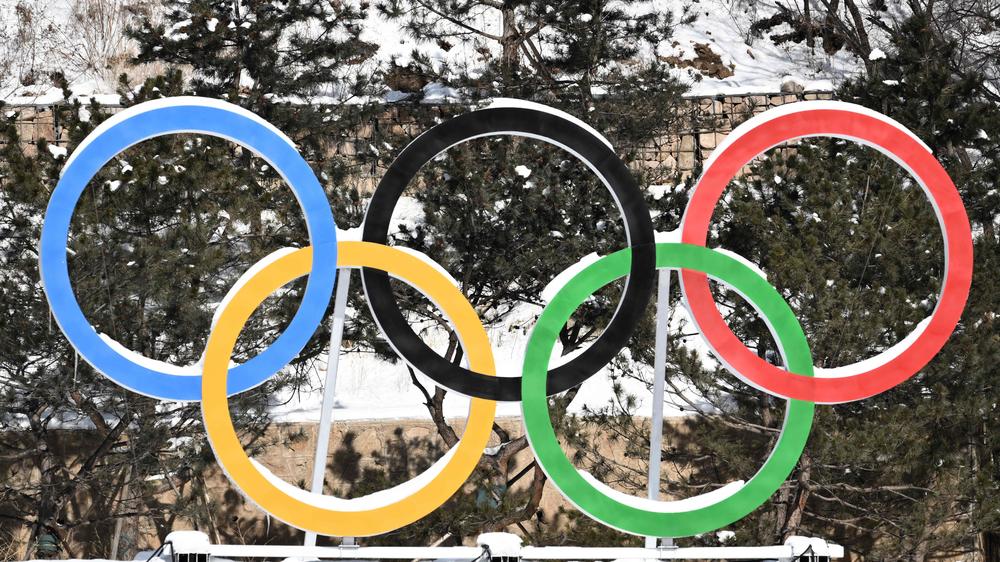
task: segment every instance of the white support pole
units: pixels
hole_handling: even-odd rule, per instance
[[[669,298],[672,269],[660,269],[658,273],[658,283],[656,317],[654,368],[654,379],[652,399],[652,414],[650,422],[650,451],[648,473],[648,489],[647,497],[652,500],[660,500],[661,459],[666,360],[670,311],[669,306]],[[645,548],[657,548],[659,537],[650,536],[645,539]],[[663,539],[663,546],[673,546],[673,539]]]
[[[334,404],[335,391],[344,324],[346,304],[351,275],[351,268],[341,268],[338,274],[331,327],[328,362],[324,386],[324,390],[317,435],[316,450],[314,460],[311,485],[311,492],[323,494]],[[305,546],[316,546],[317,533],[307,532],[305,538]],[[353,539],[345,538],[345,544],[349,539],[353,544]]]

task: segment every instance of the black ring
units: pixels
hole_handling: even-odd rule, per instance
[[[628,242],[632,249],[632,263],[622,299],[608,326],[591,346],[567,363],[549,371],[547,389],[549,395],[567,390],[581,383],[604,367],[627,343],[644,312],[651,295],[655,276],[655,242],[650,214],[637,183],[623,162],[603,140],[579,124],[553,113],[524,107],[503,107],[476,110],[436,125],[412,141],[394,160],[376,188],[365,214],[362,240],[386,245],[392,214],[400,196],[423,165],[456,144],[479,137],[497,135],[525,136],[539,139],[568,150],[589,165],[610,189],[624,218]],[[487,376],[450,363],[423,342],[404,317],[392,293],[388,273],[364,267],[362,273],[363,286],[374,318],[396,352],[413,367],[444,387],[468,396],[499,401],[519,401],[521,396],[521,378]]]

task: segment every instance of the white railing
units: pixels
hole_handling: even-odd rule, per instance
[[[429,547],[409,546],[363,546],[245,545],[211,545],[205,534],[188,531],[167,536],[170,543],[158,557],[164,560],[193,560],[192,555],[226,558],[271,558],[379,560],[459,560],[488,562],[492,559],[549,560],[770,560],[786,562],[829,560],[844,557],[844,547],[819,539],[793,536],[784,545],[768,546],[675,547],[669,546],[654,548],[630,547],[606,547],[520,546],[518,538],[508,535],[491,541],[481,537],[478,546]]]

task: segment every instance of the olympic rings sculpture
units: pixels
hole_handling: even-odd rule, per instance
[[[575,117],[542,105],[507,99],[438,124],[413,140],[392,163],[373,194],[364,219],[362,242],[338,241],[335,222],[322,187],[289,138],[254,113],[219,100],[177,96],[139,104],[113,116],[95,129],[69,157],[46,211],[39,251],[43,286],[56,321],[78,353],[97,370],[124,388],[163,400],[200,401],[207,434],[220,465],[245,495],[268,513],[300,529],[333,536],[369,536],[396,530],[430,513],[452,496],[473,472],[489,440],[498,401],[520,401],[527,436],[538,463],[562,494],[589,517],[622,531],[646,536],[681,537],[712,531],[744,517],[768,499],[792,473],[808,439],[816,403],[842,403],[871,397],[912,377],[936,355],[957,326],[970,290],[973,262],[971,227],[956,187],[928,147],[902,125],[881,114],[856,105],[827,101],[790,104],[754,117],[733,131],[710,157],[682,218],[681,243],[656,243],[641,189],[605,138]],[[100,337],[81,311],[69,280],[66,244],[74,209],[89,180],[114,156],[144,139],[176,133],[200,133],[232,140],[268,161],[290,186],[305,214],[311,244],[254,267],[222,309],[207,341],[201,375],[184,374],[137,363]],[[871,359],[817,376],[805,334],[787,303],[764,279],[741,261],[705,247],[711,214],[728,182],[755,157],[780,143],[815,136],[844,138],[870,146],[894,159],[916,179],[934,207],[945,241],[945,274],[938,302],[930,318],[902,343]],[[493,134],[535,138],[563,148],[585,163],[611,192],[625,223],[628,246],[585,267],[564,285],[544,309],[530,335],[521,377],[498,377],[486,331],[466,298],[439,270],[411,253],[386,245],[392,211],[405,188],[423,165],[456,144]],[[726,368],[754,387],[788,401],[785,422],[771,454],[749,482],[736,482],[698,497],[675,501],[652,501],[619,493],[576,469],[559,446],[549,415],[547,397],[578,385],[604,367],[628,341],[650,298],[657,268],[680,269],[682,295],[703,338]],[[333,291],[337,269],[361,267],[365,293],[376,322],[400,357],[442,386],[471,397],[468,425],[459,443],[422,474],[386,493],[350,500],[310,493],[276,477],[246,455],[232,425],[227,397],[260,385],[298,355],[322,320]],[[268,348],[242,365],[230,367],[233,347],[248,318],[266,298],[293,279],[309,275],[303,299],[288,328]],[[556,339],[574,310],[602,286],[626,276],[623,296],[608,327],[587,350],[562,366],[548,369]],[[468,369],[450,364],[428,347],[412,330],[390,291],[389,276],[408,283],[438,306],[453,326],[468,359]],[[761,315],[778,345],[785,367],[770,365],[744,346],[724,323],[709,290],[708,277],[735,289]]]

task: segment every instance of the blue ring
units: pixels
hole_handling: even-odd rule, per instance
[[[321,323],[331,297],[336,277],[337,249],[336,227],[328,200],[313,171],[287,138],[241,108],[213,100],[211,107],[191,98],[178,98],[178,105],[161,106],[162,100],[154,103],[159,106],[143,111],[140,104],[129,111],[139,111],[84,142],[67,164],[48,204],[42,229],[40,248],[40,267],[43,286],[55,319],[70,342],[87,362],[117,384],[141,394],[165,400],[196,401],[201,398],[201,375],[182,375],[161,372],[136,363],[115,351],[100,337],[84,315],[76,299],[69,276],[66,245],[74,209],[89,181],[109,160],[132,145],[153,137],[176,133],[201,133],[228,139],[251,150],[269,162],[284,178],[295,194],[304,213],[313,250],[313,265],[302,301],[287,329],[265,350],[245,363],[230,370],[227,390],[230,395],[250,389],[262,383],[285,366],[302,350]]]

